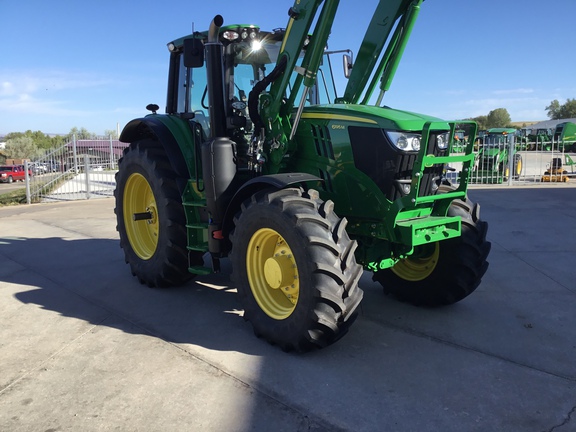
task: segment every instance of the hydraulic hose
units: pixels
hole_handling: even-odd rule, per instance
[[[264,128],[264,124],[258,110],[259,100],[259,96],[266,88],[270,84],[279,77],[281,73],[285,70],[287,63],[287,56],[283,56],[272,71],[262,80],[257,83],[249,93],[248,104],[249,115],[255,127],[255,131],[259,131],[260,129]]]

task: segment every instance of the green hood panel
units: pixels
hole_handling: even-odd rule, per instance
[[[332,104],[309,107],[305,108],[303,113],[302,118],[321,118],[335,121],[357,122],[363,124],[369,124],[378,125],[382,128],[389,130],[416,131],[421,131],[425,123],[432,121],[437,122],[442,120],[438,118],[412,112],[383,107],[349,104]],[[448,122],[444,125],[446,130],[450,129]]]

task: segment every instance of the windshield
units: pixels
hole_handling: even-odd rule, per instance
[[[508,139],[508,135],[498,134],[489,134],[484,137],[484,141],[483,142],[484,146],[492,147],[495,146],[501,146],[507,143]]]
[[[255,49],[254,46],[247,43],[241,43],[237,44],[236,48],[237,53],[235,57],[234,80],[234,87],[230,92],[239,100],[243,100],[241,95],[248,94],[257,81],[261,80],[272,70],[276,63],[281,47],[281,41],[273,41],[269,42],[265,41]],[[334,102],[336,96],[329,56],[325,55],[322,63],[318,72],[316,85],[311,88],[306,100],[306,105],[326,104]],[[286,91],[290,92],[293,86],[297,76],[297,72],[292,72],[289,87]],[[303,92],[302,85],[295,100],[299,101]],[[299,55],[299,66],[304,56],[304,50]]]
[[[283,41],[265,37],[261,43],[252,43],[245,41],[230,43],[224,47],[224,80],[226,84],[225,93],[229,109],[242,116],[248,117],[247,105],[249,94],[257,83],[265,78],[274,69]],[[206,136],[210,136],[210,118],[207,72],[205,63],[200,67],[190,68],[185,65],[184,56],[180,53],[177,65],[175,92],[168,94],[175,96],[175,112],[182,113],[194,113],[195,122],[200,124]],[[325,55],[318,72],[315,85],[310,88],[305,101],[305,106],[335,103],[336,94],[329,56]],[[285,97],[290,97],[298,72],[292,70]],[[294,99],[295,103],[299,105],[303,92],[303,86],[300,86],[298,93]],[[299,58],[300,65],[306,51],[302,51]],[[250,122],[245,131],[250,132]]]

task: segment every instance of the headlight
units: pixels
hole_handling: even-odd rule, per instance
[[[386,131],[387,136],[396,147],[401,150],[406,151],[419,151],[420,148],[421,134],[402,132],[398,132]]]
[[[448,132],[441,134],[437,135],[437,145],[438,149],[443,150],[444,150],[448,147],[449,139],[449,132]]]
[[[239,34],[237,32],[228,30],[223,33],[223,37],[228,40],[232,41],[237,39],[239,38]]]

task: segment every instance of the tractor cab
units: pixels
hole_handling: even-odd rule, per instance
[[[253,125],[248,114],[248,95],[256,84],[264,79],[277,63],[285,34],[285,29],[276,29],[272,31],[264,31],[253,25],[228,25],[218,29],[217,42],[221,46],[223,75],[212,85],[220,88],[220,92],[211,97],[221,96],[223,103],[226,135],[232,135],[238,138],[242,135],[248,137],[253,131]],[[210,91],[214,92],[214,88],[209,87],[207,67],[209,67],[204,58],[203,44],[207,42],[209,32],[202,32],[181,38],[169,43],[168,48],[171,54],[169,86],[167,100],[167,113],[180,115],[192,119],[201,124],[206,137],[213,136],[210,125]],[[335,102],[336,91],[328,55],[325,55],[325,60],[321,63],[319,71],[320,77],[306,96],[305,106]],[[299,62],[303,59],[309,40],[307,40],[299,56]],[[287,90],[290,91],[295,79],[293,76]]]

